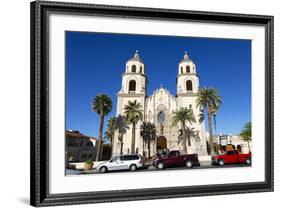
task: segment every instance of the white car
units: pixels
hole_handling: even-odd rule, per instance
[[[135,171],[139,168],[142,168],[144,165],[144,159],[141,155],[137,154],[130,154],[132,155],[127,155],[115,156],[110,160],[98,166],[100,167],[96,168],[100,171],[98,172],[104,173],[109,171],[124,170],[128,170]]]

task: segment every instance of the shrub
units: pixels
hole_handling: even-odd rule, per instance
[[[92,164],[94,162],[91,160],[86,160],[85,163],[88,164]]]

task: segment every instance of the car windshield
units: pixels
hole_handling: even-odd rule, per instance
[[[229,150],[231,151],[228,151],[224,154],[229,155],[233,155],[237,154],[237,151],[233,150]]]
[[[177,151],[171,151],[171,153],[170,151],[168,155],[171,156],[178,156],[179,154],[179,152]]]
[[[139,156],[137,155],[124,155],[123,158],[123,160],[127,161],[128,160],[138,160],[139,158]]]
[[[156,157],[165,157],[169,154],[166,152],[158,152],[157,154],[156,152]]]
[[[117,156],[113,157],[110,161],[111,162],[115,162],[119,160],[119,156]]]

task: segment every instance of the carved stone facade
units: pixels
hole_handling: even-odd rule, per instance
[[[155,154],[157,149],[183,150],[182,141],[180,138],[180,126],[173,127],[171,124],[171,119],[174,111],[178,110],[179,108],[184,107],[192,109],[196,119],[196,123],[188,124],[189,131],[188,135],[191,135],[191,146],[187,145],[188,149],[188,153],[197,153],[200,155],[207,155],[206,140],[204,122],[199,123],[199,119],[200,109],[196,107],[196,96],[199,86],[199,79],[196,72],[196,66],[185,52],[184,57],[178,66],[177,87],[177,96],[172,95],[169,91],[161,86],[160,88],[155,90],[151,96],[147,96],[147,78],[145,72],[145,66],[139,55],[137,50],[133,58],[127,61],[125,72],[122,76],[122,85],[117,97],[117,109],[116,116],[120,115],[124,115],[124,108],[129,102],[135,100],[140,103],[142,107],[143,117],[143,121],[154,123],[157,130],[157,139],[153,142],[151,142],[151,156]],[[140,132],[141,121],[136,126],[136,137],[135,148],[138,153],[143,154],[143,152],[147,158],[148,148],[146,142],[144,145]],[[125,154],[130,153],[132,132],[131,131],[131,125],[130,127],[124,135],[123,140],[123,153]],[[113,155],[119,154],[121,145],[117,135],[116,137],[115,135]]]

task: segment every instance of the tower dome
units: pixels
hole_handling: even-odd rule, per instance
[[[196,74],[196,69],[195,65],[191,59],[189,57],[186,51],[185,51],[183,59],[179,62],[178,73],[179,75],[184,74]]]
[[[136,50],[134,56],[130,59],[126,62],[128,63],[129,62],[139,62],[143,63],[142,59],[140,59],[139,50]]]
[[[184,56],[180,63],[187,62],[192,62],[192,61],[189,57],[187,53],[187,51],[185,51]]]
[[[143,62],[140,58],[139,52],[140,51],[136,50],[134,56],[126,62],[126,73],[136,73],[145,74],[145,67]]]

